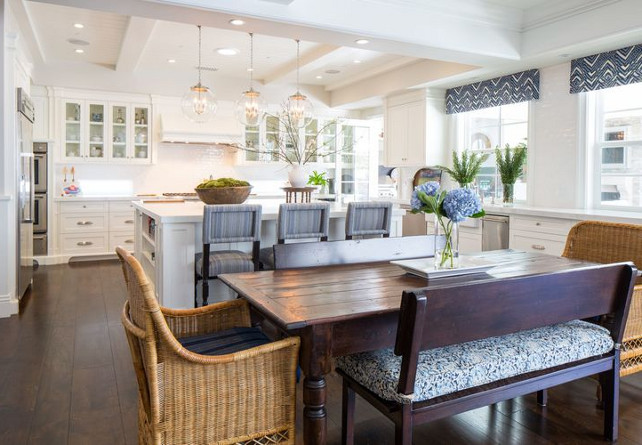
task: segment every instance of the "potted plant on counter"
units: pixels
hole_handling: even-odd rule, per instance
[[[323,172],[319,173],[315,169],[312,174],[309,175],[307,183],[309,185],[319,186],[319,192],[324,192],[328,182],[327,178],[325,176],[327,172]]]
[[[523,173],[523,167],[525,163],[527,154],[527,147],[525,143],[521,143],[512,149],[507,143],[503,151],[498,148],[495,149],[496,161],[497,167],[503,186],[503,204],[506,206],[512,206],[514,197],[514,186],[516,181]]]
[[[461,159],[455,149],[452,151],[453,165],[452,169],[448,167],[440,165],[436,167],[441,169],[450,175],[452,179],[458,183],[461,188],[472,188],[472,185],[483,164],[488,158],[490,154],[481,154],[465,150],[461,153]]]
[[[199,184],[195,189],[200,200],[207,204],[241,204],[246,200],[250,193],[252,187],[247,181],[239,180],[232,178],[219,178],[206,180]]]

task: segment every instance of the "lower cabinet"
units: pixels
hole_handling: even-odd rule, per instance
[[[59,202],[58,234],[60,253],[64,256],[99,255],[113,254],[116,246],[122,246],[133,252],[134,248],[134,210],[131,200],[120,200],[116,201],[85,201]]]
[[[529,252],[538,252],[556,256],[560,256],[564,249],[567,235],[569,231],[577,221],[573,220],[557,218],[519,216],[511,216],[510,221],[510,248]]]

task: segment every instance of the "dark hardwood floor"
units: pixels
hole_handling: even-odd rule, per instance
[[[96,262],[42,267],[36,272],[32,293],[21,301],[21,315],[0,320],[0,444],[135,444],[137,440],[136,425],[136,384],[128,348],[120,320],[120,313],[125,296],[121,270],[117,261]],[[595,381],[587,379],[554,388],[550,392],[548,408],[537,407],[534,394],[430,423],[415,429],[415,444],[602,444],[602,411],[595,406]],[[620,398],[620,444],[642,444],[642,373],[622,378]],[[394,444],[393,425],[366,403],[357,400],[356,444],[368,445]],[[328,380],[329,389],[328,414],[329,419],[328,444],[340,444],[341,381],[334,373]],[[303,443],[300,433],[296,443]]]

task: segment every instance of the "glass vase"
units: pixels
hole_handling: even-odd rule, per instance
[[[435,241],[437,242],[438,236],[443,235],[445,239],[445,244],[441,247],[436,249],[435,252],[434,263],[435,269],[455,269],[459,267],[459,236],[458,223],[453,222],[445,218],[437,218],[435,226],[435,233],[436,237]],[[436,246],[441,244],[435,244]]]
[[[514,184],[503,184],[503,206],[504,206],[508,207],[513,206],[514,192]]]

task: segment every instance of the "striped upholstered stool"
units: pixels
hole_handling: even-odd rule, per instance
[[[329,222],[330,204],[326,202],[322,203],[288,203],[280,205],[277,223],[277,243],[284,244],[286,240],[307,239],[317,239],[320,241],[327,241],[329,230]],[[268,247],[260,250],[260,261],[264,269],[274,269],[274,256],[273,247]]]
[[[203,306],[207,305],[209,294],[209,287],[208,280],[224,273],[248,272],[258,270],[259,260],[261,215],[261,205],[204,205],[203,232],[203,253],[196,256],[196,282],[202,278],[203,294]],[[249,242],[253,243],[252,254],[235,250],[210,251],[210,244],[227,243],[237,243],[240,242]],[[209,262],[204,262],[202,258],[209,258]],[[197,306],[196,291],[195,293],[195,307]]]
[[[349,240],[356,236],[368,237],[377,236],[389,237],[390,235],[392,208],[392,202],[350,202],[348,206],[346,217],[346,239]]]

